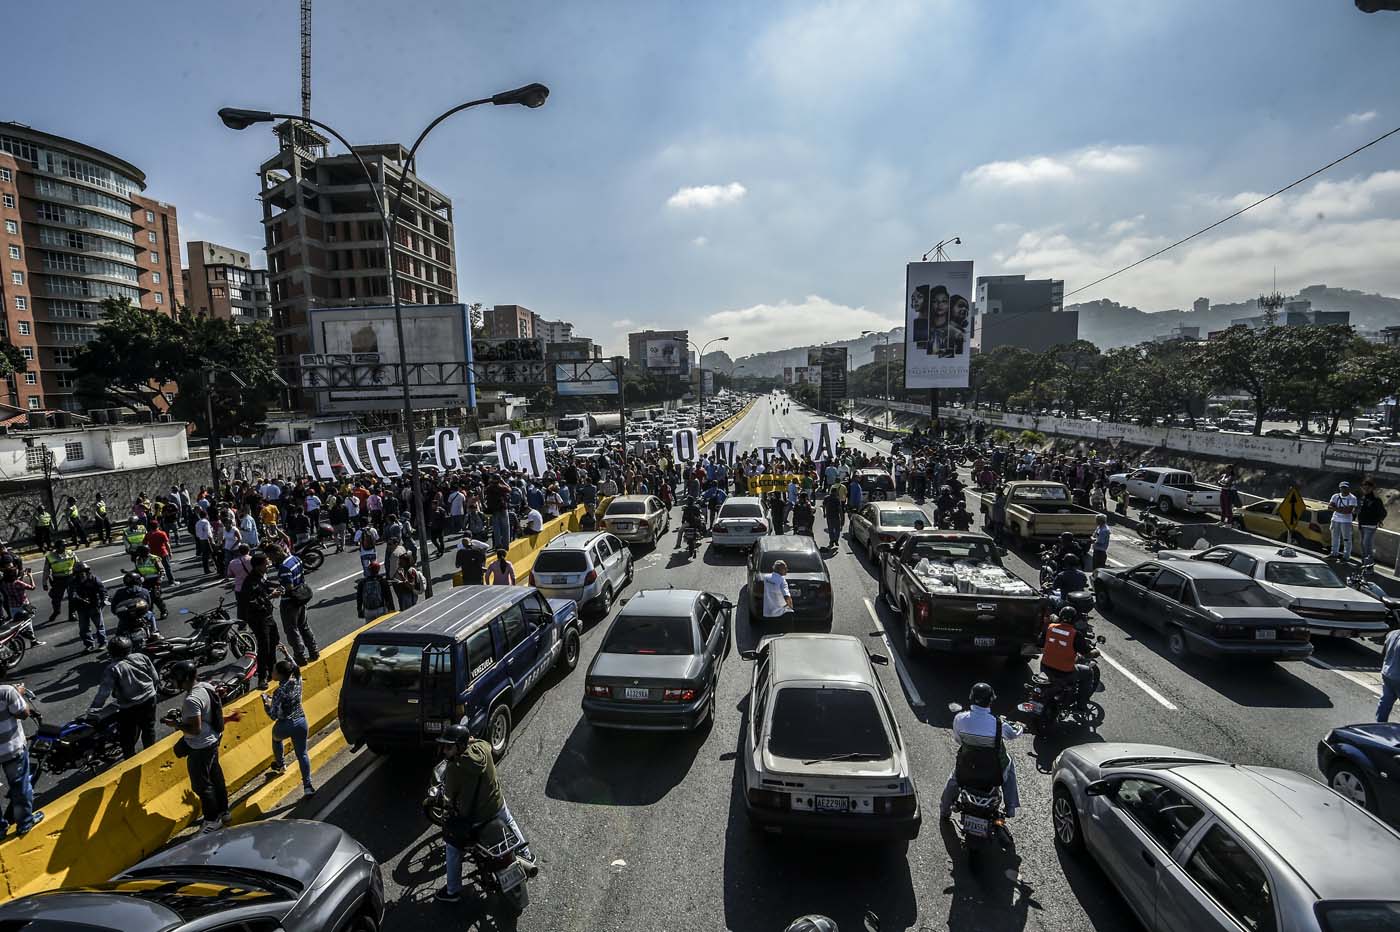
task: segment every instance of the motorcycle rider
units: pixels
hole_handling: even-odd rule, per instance
[[[161,593],[162,568],[160,563],[150,552],[148,547],[143,544],[136,548],[136,552],[134,557],[135,569],[149,593],[149,597],[152,604],[160,613],[159,617],[163,620],[168,617],[168,611]]]
[[[702,496],[705,503],[708,517],[708,525],[712,527],[720,507],[726,498],[726,493],[719,486],[715,480],[710,480],[706,489]]]
[[[152,660],[145,653],[133,653],[133,643],[127,636],[116,636],[107,643],[107,650],[111,661],[104,670],[98,691],[87,710],[88,716],[97,715],[109,697],[114,698],[118,708],[117,722],[123,759],[130,759],[136,752],[136,742],[139,735],[143,749],[155,744],[157,693],[160,676]]]
[[[1076,702],[1083,703],[1090,699],[1094,689],[1094,670],[1079,659],[1099,656],[1089,629],[1087,618],[1079,614],[1073,607],[1066,606],[1060,609],[1055,619],[1043,631],[1040,641],[1042,649],[1040,671],[1053,681],[1073,680],[1076,686]]]
[[[437,902],[452,903],[461,901],[463,851],[480,829],[494,819],[501,819],[521,840],[525,838],[506,805],[489,743],[473,735],[471,730],[465,723],[446,726],[437,740],[446,760],[443,778],[444,796],[452,814],[444,831],[447,855],[445,885],[433,896]],[[537,866],[527,844],[515,852],[532,877],[537,871]]]
[[[687,528],[693,528],[699,534],[703,534],[705,530],[705,521],[703,513],[695,497],[691,496],[686,499],[683,509],[681,524],[678,534],[682,539]]]
[[[1083,551],[1075,540],[1073,534],[1069,532],[1063,532],[1056,543],[1054,558],[1057,565],[1063,566],[1065,556],[1073,556],[1078,566],[1083,567]]]
[[[140,575],[133,570],[123,574],[123,585],[111,593],[110,604],[118,619],[116,635],[132,636],[140,626],[149,627],[152,633],[158,633],[158,627],[153,613],[150,608],[150,594],[144,586]],[[136,600],[146,603],[145,615],[139,616],[134,615],[134,606],[132,611],[123,610],[125,605]]]
[[[807,495],[804,491],[800,496],[792,511],[792,520],[794,532],[800,534],[812,535],[815,519],[815,511]]]
[[[950,819],[959,788],[959,774],[999,767],[1005,808],[1008,818],[1015,817],[1019,810],[1019,797],[1014,762],[1005,751],[1003,741],[1016,739],[1022,732],[1021,726],[1004,720],[991,712],[990,707],[995,698],[995,692],[989,684],[980,681],[972,687],[969,697],[970,708],[956,714],[953,723],[953,731],[958,747],[954,771],[949,776],[940,801],[940,819]],[[986,757],[994,752],[998,758],[995,762],[986,762]]]
[[[1059,572],[1055,575],[1051,584],[1056,593],[1056,607],[1064,606],[1070,593],[1087,590],[1089,583],[1088,577],[1081,568],[1082,564],[1080,557],[1068,554],[1059,558],[1058,564],[1060,568]]]

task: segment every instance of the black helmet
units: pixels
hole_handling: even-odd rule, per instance
[[[462,724],[453,724],[446,727],[436,740],[438,745],[464,745],[473,738],[470,728]]]
[[[837,924],[832,920],[824,916],[816,915],[806,915],[795,920],[786,928],[785,932],[839,932]]]
[[[123,583],[127,586],[141,586],[141,575],[133,570],[128,570],[123,575]]]
[[[1066,531],[1061,533],[1060,538],[1061,542],[1067,544],[1073,543],[1074,539],[1073,533]]]
[[[1065,554],[1060,558],[1059,565],[1062,570],[1080,569],[1081,562],[1076,557],[1070,554]]]
[[[130,655],[133,648],[132,640],[124,635],[111,638],[106,646],[110,657],[117,660],[122,659]]]
[[[197,673],[197,665],[191,661],[180,661],[171,666],[169,674],[170,680],[178,687],[182,688],[193,683],[196,679]]]
[[[1079,620],[1079,611],[1072,606],[1066,605],[1060,609],[1057,615],[1059,621],[1065,624],[1076,625]]]
[[[90,568],[88,564],[81,561],[75,563],[72,571],[75,575],[89,572]]]
[[[969,696],[969,702],[973,705],[985,707],[989,707],[996,697],[995,691],[990,684],[983,682],[978,682],[971,688]]]

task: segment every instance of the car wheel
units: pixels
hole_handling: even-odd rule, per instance
[[[624,586],[628,586],[633,582],[635,573],[635,564],[633,560],[628,558],[626,573],[624,579]]]
[[[348,932],[378,932],[379,926],[373,916],[366,914],[360,914],[351,924],[348,928]]]
[[[1100,587],[1095,589],[1095,606],[1101,613],[1110,610],[1112,606],[1110,595],[1106,587],[1100,584]]]
[[[1174,626],[1168,630],[1167,648],[1172,657],[1178,660],[1182,660],[1188,657],[1190,653],[1189,644],[1182,629],[1178,626]]]
[[[1056,845],[1066,850],[1077,854],[1083,850],[1084,844],[1077,812],[1069,790],[1063,786],[1057,784],[1053,792],[1052,807],[1052,818]]]
[[[565,633],[563,647],[563,665],[566,672],[571,672],[577,667],[581,651],[579,634],[575,629],[570,629]]]
[[[1167,496],[1162,496],[1157,503],[1157,510],[1164,515],[1169,515],[1172,510],[1172,500]]]
[[[504,755],[508,746],[511,730],[511,715],[509,709],[506,705],[502,704],[496,706],[490,714],[487,727],[487,737],[492,749],[493,759],[500,760]]]
[[[1328,775],[1329,786],[1337,793],[1369,811],[1375,811],[1375,801],[1368,779],[1354,764],[1343,762],[1333,766]]]

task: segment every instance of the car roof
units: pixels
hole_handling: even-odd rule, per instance
[[[644,502],[655,497],[649,494],[631,494],[627,495],[614,496],[610,503],[623,502]]]
[[[1205,561],[1194,561],[1171,560],[1167,561],[1144,561],[1148,563],[1154,563],[1165,569],[1171,569],[1189,578],[1196,579],[1214,579],[1218,578],[1236,580],[1244,578],[1238,571],[1222,565]]]
[[[759,497],[753,496],[730,496],[725,500],[724,505],[735,504],[754,504],[762,506],[762,501]]]
[[[1246,828],[1272,849],[1321,899],[1367,899],[1392,896],[1395,886],[1395,865],[1400,858],[1400,835],[1377,818],[1311,778],[1290,770],[1242,765],[1196,764],[1172,768],[1178,776],[1215,801],[1233,817],[1236,829]]]
[[[1217,550],[1226,549],[1244,554],[1264,562],[1282,561],[1325,564],[1324,560],[1295,548],[1276,545],[1250,545],[1229,543],[1210,546],[1207,550]]]
[[[878,501],[870,503],[878,510],[883,511],[906,511],[924,513],[922,508],[915,504],[909,502],[889,501]]]
[[[567,532],[559,535],[549,542],[543,549],[550,550],[585,549],[600,538],[606,536],[606,532],[598,531],[584,532]]]
[[[859,639],[846,635],[807,633],[790,633],[773,638],[768,644],[771,674],[774,683],[806,681],[820,681],[874,687],[876,682],[865,647]]]
[[[457,638],[465,636],[477,625],[535,590],[524,586],[499,586],[469,585],[450,589],[447,593],[428,601],[422,602],[379,623],[361,636],[371,639],[380,634],[430,634]]]
[[[628,598],[619,613],[619,617],[625,615],[645,614],[651,616],[680,617],[689,617],[693,615],[695,606],[704,591],[693,589],[668,589],[643,590]]]
[[[782,535],[766,535],[757,541],[758,548],[766,552],[770,551],[784,553],[817,553],[819,549],[813,538],[806,535],[784,534]]]

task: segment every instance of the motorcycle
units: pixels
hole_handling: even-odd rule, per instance
[[[111,607],[118,620],[115,634],[129,637],[139,651],[153,634],[154,624],[149,597],[143,596],[127,598],[119,602],[113,602]]]
[[[239,664],[233,671],[218,678],[209,680],[224,706],[250,693],[257,678],[258,668],[256,653],[244,654]],[[181,708],[172,708],[161,717],[160,721],[170,727],[177,728],[181,725]]]
[[[863,442],[868,443],[874,443],[875,439],[873,431],[867,429],[863,434],[862,437]]]
[[[687,525],[683,530],[683,540],[686,547],[687,555],[692,558],[696,555],[698,551],[701,534],[700,530],[691,525]]]
[[[318,535],[317,539],[305,541],[292,547],[291,552],[301,560],[306,573],[311,573],[321,568],[325,559],[324,544]],[[271,558],[273,547],[281,548],[282,544],[275,541],[270,541],[260,548]]]
[[[528,880],[534,873],[515,853],[526,847],[526,841],[511,829],[510,823],[496,817],[476,829],[473,843],[463,851],[469,868],[463,882],[475,883],[486,896],[499,895],[511,917],[518,917],[528,905]],[[444,828],[453,814],[453,807],[446,798],[444,784],[446,762],[442,761],[434,768],[432,784],[421,805],[424,816],[433,825]]]
[[[1374,563],[1366,559],[1361,564],[1357,571],[1347,577],[1347,585],[1382,602],[1390,613],[1388,624],[1392,629],[1400,627],[1400,599],[1389,595],[1373,578],[1374,570]]]
[[[970,862],[976,863],[982,849],[993,844],[1006,851],[1014,849],[1014,840],[1006,823],[1008,817],[999,776],[996,783],[978,785],[964,781],[960,775],[957,797],[953,805]],[[964,707],[950,702],[948,709],[954,715],[962,711]]]
[[[95,712],[86,712],[64,725],[45,723],[39,718],[40,725],[28,744],[31,766],[31,781],[36,785],[43,773],[60,774],[75,770],[86,773],[98,772],[122,759],[122,752],[118,725],[119,709],[115,704],[109,704]]]
[[[0,677],[6,674],[22,661],[29,646],[37,640],[34,628],[34,620],[35,612],[32,606],[26,605],[17,617],[5,623],[0,629]]]
[[[150,657],[162,677],[157,690],[163,699],[177,694],[178,688],[170,677],[171,668],[180,661],[191,660],[198,664],[212,664],[223,660],[231,652],[240,657],[257,651],[256,641],[250,633],[242,628],[242,622],[231,618],[221,599],[218,606],[209,612],[192,615],[189,621],[193,634],[186,636],[168,638],[158,634],[149,635],[139,649]],[[180,609],[180,615],[191,615],[189,608]]]
[[[1144,509],[1140,514],[1140,522],[1139,535],[1147,549],[1156,552],[1163,549],[1177,549],[1180,545],[1181,526],[1158,516],[1154,512]]]
[[[1078,725],[1093,730],[1103,723],[1106,713],[1101,704],[1093,699],[1081,699],[1076,681],[1071,677],[1052,678],[1042,672],[1033,672],[1025,685],[1025,700],[1017,705],[1018,710],[1026,719],[1029,730],[1036,734],[1044,736],[1051,734],[1059,724],[1065,723]],[[1103,690],[1100,670],[1096,658],[1089,657],[1086,664],[1092,671],[1092,694]],[[1101,645],[1106,639],[1100,635],[1095,641]]]

